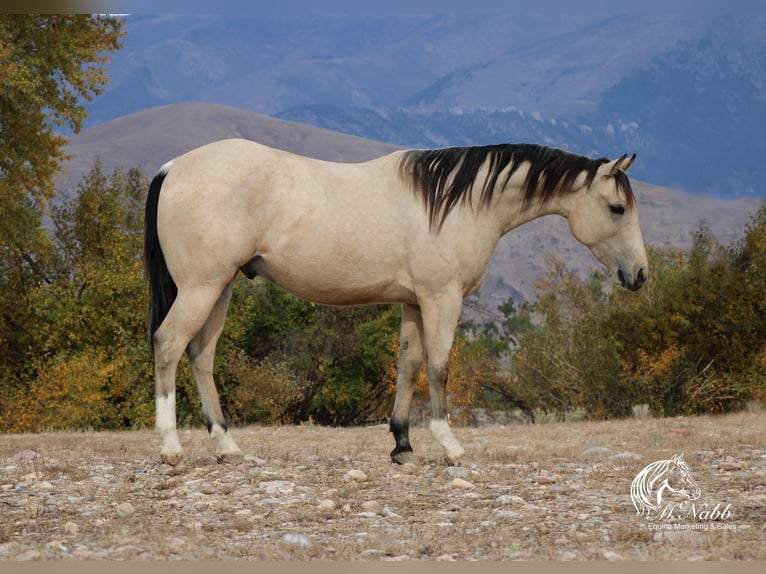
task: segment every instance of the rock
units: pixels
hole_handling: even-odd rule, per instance
[[[373,518],[377,517],[377,513],[368,511],[364,511],[362,512],[357,513],[357,516],[361,516],[367,518]]]
[[[468,469],[463,467],[450,466],[446,468],[446,473],[453,477],[464,478],[468,475]]]
[[[417,465],[411,462],[405,462],[405,463],[401,465],[400,469],[403,474],[414,474],[417,470]]]
[[[116,512],[119,517],[124,518],[130,516],[136,512],[136,510],[130,502],[124,502],[117,506]]]
[[[286,543],[299,546],[305,548],[311,547],[311,542],[308,537],[302,534],[292,533],[288,533],[282,536],[282,540]]]
[[[717,464],[717,469],[725,471],[737,471],[742,469],[741,463],[734,461],[722,461]]]
[[[388,518],[397,518],[401,516],[397,514],[393,511],[387,506],[384,506],[382,510],[382,515]]]
[[[285,503],[280,499],[271,497],[267,497],[259,500],[255,504],[259,506],[272,505],[281,505]]]
[[[451,483],[452,487],[455,488],[467,490],[475,488],[474,484],[468,481],[461,478],[455,478]]]
[[[613,454],[613,452],[611,449],[604,447],[597,446],[595,447],[591,447],[586,449],[583,453],[584,456],[589,457],[607,456]]]
[[[318,510],[323,511],[330,511],[334,510],[336,506],[336,502],[331,499],[321,499],[317,501],[317,506]]]
[[[35,460],[39,457],[39,453],[35,451],[31,450],[23,450],[10,457],[11,462],[30,462]]]
[[[291,494],[295,488],[295,483],[283,480],[274,480],[272,481],[263,481],[259,483],[259,489],[265,491],[266,495],[271,497],[279,495],[284,495]]]
[[[499,510],[494,513],[494,516],[498,519],[509,519],[513,520],[517,519],[522,518],[522,515],[516,512],[507,510]]]
[[[368,476],[362,471],[357,469],[352,469],[345,473],[344,477],[343,477],[345,481],[358,482],[364,482],[368,480]]]
[[[623,561],[624,559],[621,555],[613,551],[609,550],[602,552],[602,555],[606,560],[611,561]]]
[[[506,495],[500,495],[496,498],[496,502],[507,505],[515,504],[516,505],[523,505],[525,502],[523,498],[519,496],[515,495],[510,495],[504,494]]]
[[[377,501],[367,501],[362,504],[362,510],[374,513],[379,513],[381,510],[381,504]]]
[[[69,521],[63,525],[64,532],[71,535],[77,535],[80,530],[79,524]]]

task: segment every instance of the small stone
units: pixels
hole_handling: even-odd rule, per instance
[[[737,471],[742,469],[742,465],[738,462],[732,461],[723,461],[718,463],[717,468],[724,471]]]
[[[604,447],[597,446],[595,447],[591,447],[587,449],[583,453],[583,455],[589,457],[605,456],[613,454],[613,452],[611,449]]]
[[[381,511],[381,504],[377,501],[367,501],[362,504],[362,509],[367,512],[378,513]]]
[[[383,506],[382,513],[385,517],[390,518],[397,518],[401,516],[397,514],[393,511],[387,506]]]
[[[357,513],[358,516],[361,516],[367,518],[373,518],[377,517],[377,513],[368,511],[364,511],[362,512]]]
[[[269,497],[258,500],[255,504],[259,506],[272,505],[280,505],[284,504],[283,501],[277,498]]]
[[[602,556],[608,561],[623,561],[624,559],[621,555],[613,551],[609,550],[602,552]]]
[[[69,521],[63,525],[64,532],[71,535],[77,535],[80,530],[79,524]]]
[[[402,464],[400,468],[401,472],[404,474],[414,474],[417,470],[417,465],[411,462],[407,462],[403,464]]]
[[[259,489],[263,490],[269,496],[285,495],[290,494],[295,490],[295,483],[283,480],[275,480],[271,481],[259,482]]]
[[[522,515],[516,512],[507,510],[499,510],[494,513],[495,517],[499,519],[508,519],[513,520],[518,519],[522,517]]]
[[[23,450],[10,457],[11,462],[30,462],[38,458],[40,454],[35,451],[31,450]]]
[[[467,490],[475,488],[474,484],[468,481],[461,478],[455,478],[451,483],[452,487],[455,488]]]
[[[363,482],[368,480],[368,476],[362,471],[357,469],[352,469],[345,473],[344,480],[348,481],[359,482]]]
[[[463,467],[450,466],[446,468],[446,473],[453,477],[464,478],[468,475],[468,469]]]
[[[130,502],[124,502],[117,506],[116,512],[119,517],[125,518],[135,513],[136,510]]]
[[[454,554],[444,554],[439,556],[434,560],[437,561],[456,561],[456,555]]]
[[[496,498],[496,502],[500,504],[510,505],[512,504],[519,505],[523,505],[525,502],[523,498],[519,496],[515,495],[511,495],[503,494],[505,495],[500,495]]]
[[[331,499],[321,499],[317,501],[317,508],[321,511],[330,511],[334,510],[336,506],[336,502]]]
[[[302,534],[288,533],[282,536],[282,540],[287,543],[299,546],[304,548],[308,548],[311,546],[311,542],[308,537]]]

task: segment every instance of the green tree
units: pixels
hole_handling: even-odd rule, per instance
[[[0,18],[0,174],[0,346],[3,350],[0,366],[0,389],[7,378],[16,376],[29,365],[29,341],[35,326],[31,321],[29,296],[39,285],[51,285],[53,248],[49,235],[40,223],[54,191],[54,177],[64,156],[63,148],[66,138],[55,130],[64,126],[78,132],[87,113],[85,104],[102,90],[107,81],[106,71],[107,53],[120,47],[121,21],[117,18],[83,15],[22,15],[2,14]]]
[[[52,209],[53,247],[48,281],[31,287],[26,295],[29,305],[24,311],[29,328],[23,332],[26,354],[23,365],[5,378],[14,391],[5,395],[19,399],[4,420],[16,430],[34,430],[40,423],[50,428],[77,424],[97,428],[115,428],[151,422],[152,411],[151,361],[146,343],[147,290],[141,258],[142,226],[138,204],[148,184],[137,170],[116,170],[106,177],[98,159],[78,187],[75,198]]]

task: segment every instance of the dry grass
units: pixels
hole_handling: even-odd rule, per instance
[[[150,431],[111,433],[53,433],[0,437],[0,559],[318,559],[341,560],[441,559],[474,560],[537,559],[766,559],[763,541],[766,524],[766,418],[757,412],[730,416],[542,424],[526,426],[455,429],[468,451],[460,471],[475,487],[458,489],[427,429],[413,428],[413,443],[420,458],[417,466],[394,466],[387,457],[393,442],[385,426],[345,429],[317,427],[251,427],[235,430],[235,437],[248,456],[242,465],[217,465],[204,430],[183,430],[180,437],[187,450],[185,461],[175,469],[158,464],[157,441]],[[733,530],[659,532],[649,529],[635,513],[629,494],[631,480],[646,464],[683,452],[707,502],[731,504]],[[364,471],[369,479],[361,483],[343,479],[346,472],[355,468]],[[287,481],[286,492],[268,495],[268,481]],[[613,454],[586,456],[589,447],[607,447]],[[128,502],[134,511],[122,517],[118,505]],[[39,453],[35,460],[22,460],[25,449]],[[733,470],[720,470],[720,461],[736,462]],[[541,474],[556,482],[536,483]],[[641,458],[613,456],[627,451]]]

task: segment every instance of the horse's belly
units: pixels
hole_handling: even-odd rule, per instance
[[[331,264],[321,261],[300,260],[287,263],[267,256],[258,255],[242,268],[248,277],[261,276],[296,296],[317,303],[335,305],[345,305],[398,302],[403,303],[416,303],[414,291],[404,276],[395,270],[386,272],[380,267],[373,269],[366,265],[349,263],[345,265],[335,262]]]

